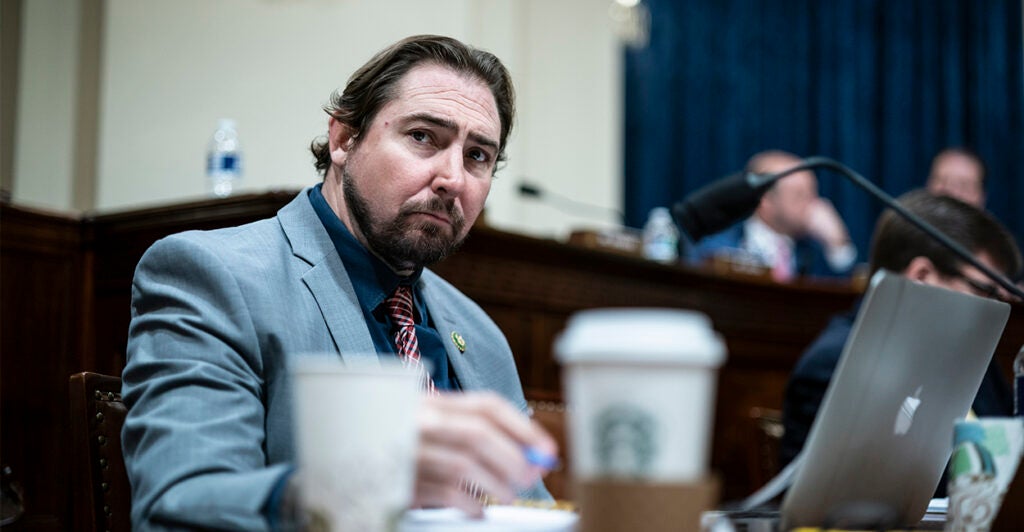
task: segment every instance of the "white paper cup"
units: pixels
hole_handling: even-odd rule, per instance
[[[389,530],[411,502],[415,470],[417,435],[416,415],[420,404],[420,394],[417,374],[396,362],[384,360],[378,365],[375,356],[363,358],[375,363],[344,366],[334,355],[326,356],[301,356],[292,366],[300,490],[303,504],[315,526],[334,531],[358,530],[371,532]]]
[[[724,345],[706,316],[697,312],[672,309],[599,309],[575,313],[555,343],[557,357],[564,367],[563,377],[567,400],[572,413],[569,417],[570,456],[575,480],[628,479],[661,482],[694,482],[704,477],[708,469],[717,369],[725,359]]]

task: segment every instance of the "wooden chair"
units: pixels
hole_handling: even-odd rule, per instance
[[[131,530],[130,513],[131,493],[122,454],[120,435],[127,411],[121,399],[121,378],[88,372],[81,372],[69,378],[70,397],[73,499],[75,530],[119,532]]]

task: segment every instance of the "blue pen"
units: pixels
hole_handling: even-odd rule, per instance
[[[552,470],[557,466],[559,462],[557,457],[549,454],[533,446],[525,446],[523,449],[526,460],[531,464],[547,470]]]

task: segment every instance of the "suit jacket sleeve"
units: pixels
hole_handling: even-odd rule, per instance
[[[132,484],[132,527],[140,529],[214,528],[228,530],[260,530],[268,527],[261,511],[273,488],[291,468],[285,464],[269,466],[266,454],[265,405],[262,364],[252,318],[232,272],[214,251],[196,241],[176,236],[158,242],[145,254],[137,269],[133,287],[127,363],[123,375],[123,398],[129,409],[122,436],[126,464]]]

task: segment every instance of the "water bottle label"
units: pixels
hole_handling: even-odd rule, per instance
[[[647,258],[658,261],[667,262],[673,261],[678,258],[677,243],[674,239],[664,235],[662,235],[647,242],[644,246],[644,253]]]
[[[229,153],[222,153],[220,154],[211,154],[208,159],[207,169],[208,173],[221,172],[237,172],[239,169],[239,158],[237,154]]]
[[[221,170],[226,171],[233,171],[237,169],[238,157],[234,154],[224,154],[221,158]]]

